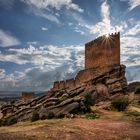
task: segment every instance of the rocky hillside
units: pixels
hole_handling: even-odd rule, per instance
[[[71,90],[67,89],[65,89],[58,91],[51,91],[46,95],[39,97],[38,97],[27,103],[22,103],[17,104],[17,103],[10,105],[6,105],[1,107],[1,111],[3,115],[3,118],[7,118],[8,119],[12,117],[16,117],[19,121],[27,120],[31,118],[32,114],[35,112],[39,113],[41,115],[45,115],[51,112],[53,112],[56,116],[62,114],[67,115],[67,116],[71,114],[79,114],[84,112],[87,111],[88,107],[87,98],[91,96],[92,102],[97,102],[109,100],[115,95],[119,94],[125,94],[127,83],[125,76],[125,68],[124,64],[119,66],[115,67],[114,68],[87,82],[86,82],[79,86]]]

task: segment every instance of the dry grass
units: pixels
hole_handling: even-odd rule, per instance
[[[124,120],[122,113],[111,112],[107,112],[110,114],[106,114],[104,115],[106,116],[96,120],[91,120],[84,118],[64,119],[56,119],[48,120],[33,122],[34,123],[28,122],[23,122],[7,127],[0,127],[0,140],[46,140],[44,139],[51,140],[61,140],[59,139],[66,140],[74,140],[72,139],[81,140],[123,140],[139,140],[140,138],[140,127],[136,127],[134,123],[133,123],[129,120]]]

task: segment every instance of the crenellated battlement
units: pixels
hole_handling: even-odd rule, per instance
[[[111,33],[104,35],[100,36],[94,40],[91,41],[85,44],[85,46],[89,46],[95,44],[96,46],[96,43],[100,43],[98,42],[105,40],[106,38],[112,37],[116,37],[114,36],[119,37],[120,37],[120,32],[113,32],[115,33]],[[109,37],[107,37],[107,36],[108,36]]]

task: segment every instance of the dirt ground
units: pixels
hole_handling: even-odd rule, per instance
[[[0,127],[0,140],[140,140],[140,125],[129,120],[129,118],[124,117],[121,113],[111,112],[103,112],[104,114],[102,118],[96,119],[95,120],[91,119],[84,118],[62,119],[56,119],[48,120],[33,122],[34,123],[28,122],[23,122],[7,127]]]

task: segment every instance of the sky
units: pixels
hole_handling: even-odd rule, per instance
[[[140,0],[0,0],[0,91],[46,91],[52,86],[54,81],[68,79],[74,77],[78,71],[84,69],[84,51],[85,49],[84,44],[94,39],[99,36],[109,33],[120,32],[121,36],[121,63],[127,66],[126,75],[128,82],[136,81],[140,81],[140,9]]]

